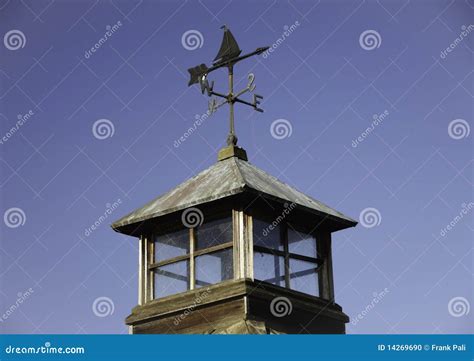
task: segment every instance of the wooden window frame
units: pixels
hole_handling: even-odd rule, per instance
[[[195,267],[196,263],[196,257],[228,249],[232,249],[234,254],[235,248],[236,236],[234,230],[234,216],[230,216],[214,219],[215,220],[230,218],[232,233],[232,240],[228,242],[202,249],[196,250],[196,236],[197,228],[190,228],[188,240],[189,242],[189,254],[178,256],[158,262],[154,262],[155,235],[151,235],[147,241],[149,248],[144,256],[141,256],[140,260],[143,264],[145,258],[147,261],[145,267],[147,277],[143,277],[148,280],[139,286],[143,288],[140,293],[146,293],[146,297],[139,297],[142,303],[162,297],[155,297],[154,280],[155,271],[157,268],[183,261],[188,260],[189,264],[189,279],[187,291],[196,289],[196,271]],[[235,255],[233,254],[232,260],[233,264],[233,275],[231,279],[235,279],[236,275]],[[140,249],[140,253],[145,250]]]
[[[323,285],[326,283],[320,278],[326,277],[327,273],[325,270],[326,258],[319,256],[324,253],[320,253],[319,241],[318,237],[313,234],[302,232],[310,236],[314,240],[317,252],[316,255],[319,257],[312,257],[289,252],[289,246],[288,237],[289,227],[287,222],[283,222],[279,224],[280,232],[280,242],[283,246],[283,250],[267,248],[267,247],[256,245],[253,246],[254,255],[255,252],[269,254],[285,258],[284,259],[284,272],[285,288],[291,289],[290,268],[290,260],[294,259],[312,263],[315,265],[314,271],[318,274],[318,293],[317,297],[323,297]],[[261,219],[257,217],[260,221],[267,222],[267,221]],[[258,281],[265,282],[262,279]]]

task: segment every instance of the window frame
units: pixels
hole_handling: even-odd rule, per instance
[[[155,252],[155,242],[156,237],[165,233],[153,233],[151,236],[151,241],[153,253],[150,254],[151,258],[146,270],[150,274],[151,282],[149,283],[151,300],[170,296],[155,297],[154,275],[157,268],[187,260],[189,263],[189,281],[187,289],[185,292],[196,289],[196,257],[231,248],[233,254],[232,261],[232,277],[229,279],[235,279],[235,259],[234,255],[235,249],[234,245],[235,240],[233,215],[223,214],[208,220],[208,223],[219,220],[229,220],[232,237],[231,241],[206,248],[197,250],[197,239],[196,235],[198,228],[189,228],[189,234],[188,238],[189,246],[189,253],[164,260],[158,262],[154,262]],[[167,233],[173,233],[169,229]]]
[[[273,249],[258,245],[253,244],[253,258],[255,257],[255,253],[263,253],[283,257],[284,261],[284,272],[285,270],[284,278],[285,288],[298,292],[302,292],[295,289],[291,288],[290,269],[290,259],[295,259],[315,264],[314,270],[318,276],[318,295],[313,295],[311,296],[322,297],[322,286],[323,282],[322,277],[324,277],[323,267],[326,259],[320,256],[320,242],[315,234],[301,231],[288,224],[288,222],[282,222],[278,225],[280,232],[280,241],[283,246],[283,251],[278,249]],[[316,253],[317,257],[313,257],[289,252],[288,231],[290,226],[294,230],[312,237],[316,246]],[[271,222],[259,217],[254,217],[254,219],[271,224]],[[258,281],[268,283],[266,281],[257,279]],[[282,286],[274,285],[280,287]]]

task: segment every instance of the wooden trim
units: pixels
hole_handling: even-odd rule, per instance
[[[254,260],[253,237],[253,219],[251,215],[244,213],[244,237],[245,235],[244,244],[244,255],[246,262],[245,274],[244,277],[254,280]]]
[[[320,232],[317,238],[318,254],[324,258],[324,262],[320,272],[319,281],[320,297],[328,300],[334,303],[334,289],[333,278],[331,246],[331,234],[328,232]]]
[[[321,258],[315,258],[298,254],[290,253],[286,253],[284,251],[272,249],[260,246],[253,246],[256,251],[269,254],[273,254],[279,256],[284,257],[288,254],[289,259],[296,259],[308,262],[316,263],[321,264],[325,261]]]
[[[239,211],[235,211],[234,225],[235,225],[234,229],[236,237],[234,245],[234,262],[236,262],[236,267],[234,268],[235,274],[234,279],[249,278],[253,278],[253,259],[252,242],[253,244],[252,230],[251,217],[243,211]]]
[[[189,289],[192,290],[195,288],[195,258],[195,247],[196,243],[195,230],[194,228],[190,228],[189,230],[190,248],[189,246],[190,251],[189,258],[190,256],[189,267]]]
[[[173,213],[168,214],[161,216],[168,219],[159,218],[161,219],[157,220],[153,226],[151,226],[149,231],[155,236],[159,236],[184,230],[182,221],[181,217],[183,210],[175,212],[178,216],[173,217]],[[217,220],[231,217],[231,211],[227,208],[216,211],[213,209],[210,215],[208,210],[204,212],[204,217],[205,221],[204,224],[210,222]],[[204,210],[201,208],[202,212]]]
[[[152,272],[146,268],[145,269],[145,270],[147,274],[147,285],[146,302],[151,301],[154,297],[154,281],[155,277],[154,272]],[[149,235],[147,242],[147,265],[153,263],[154,261],[155,256],[154,252],[155,248],[155,244]]]
[[[242,240],[242,236],[241,227],[242,229],[241,221],[240,212],[236,210],[232,210],[232,219],[233,241],[233,270],[234,274],[233,275],[233,279],[238,279],[242,277],[243,273],[243,265],[242,267],[244,261],[243,256]]]
[[[326,261],[327,265],[328,281],[329,295],[328,299],[332,302],[335,302],[334,287],[333,273],[332,258],[332,244],[331,233],[327,232],[326,235],[326,245],[325,243],[326,251]]]
[[[140,236],[139,249],[139,304],[144,304],[152,299],[153,299],[154,285],[154,275],[149,271],[148,266],[153,260],[154,256],[154,244],[151,240],[149,234]]]
[[[184,260],[185,260],[190,258],[190,254],[188,254],[179,256],[169,259],[165,260],[155,263],[149,265],[148,268],[148,269],[152,270],[158,267],[166,266],[166,265],[178,262]]]
[[[289,255],[288,234],[288,228],[286,223],[280,225],[280,239],[283,243],[284,253],[284,257],[285,279],[285,287],[290,289],[290,276]]]
[[[210,247],[205,249],[194,251],[193,254],[194,257],[200,256],[206,254],[215,252],[224,249],[230,248],[233,246],[233,242],[228,242],[226,243]],[[191,257],[191,254],[187,254],[185,255],[179,256],[152,264],[148,266],[149,269],[153,269],[159,267],[165,266],[166,265],[184,260],[185,260]]]
[[[147,295],[149,291],[148,290],[148,284],[149,272],[147,271],[148,259],[148,235],[144,235],[143,238],[141,253],[142,255],[142,267],[141,271],[142,275],[141,283],[142,285],[142,291],[141,300],[142,304],[144,304],[148,301]]]
[[[240,279],[241,280],[230,280],[204,288],[200,288],[185,293],[172,295],[162,298],[154,300],[143,306],[137,306],[132,310],[132,314],[127,317],[126,322],[129,325],[137,325],[141,324],[165,317],[182,313],[193,305],[195,301],[203,292],[207,292],[208,297],[202,299],[201,303],[197,305],[195,311],[199,312],[205,307],[215,304],[221,304],[232,300],[241,299],[247,296],[249,304],[248,307],[248,312],[252,313],[252,304],[255,299],[266,300],[267,306],[277,295],[289,298],[293,306],[294,313],[300,310],[316,313],[314,314],[330,317],[345,322],[349,321],[348,317],[343,313],[341,307],[336,304],[330,303],[326,300],[294,290],[289,289],[269,284]]]
[[[200,256],[206,254],[212,253],[217,251],[233,247],[233,242],[228,242],[226,243],[225,243],[200,250],[194,252],[195,257]]]
[[[144,246],[145,240],[143,235],[142,234],[139,238],[139,243],[138,256],[139,260],[138,275],[138,304],[143,306],[144,302],[144,295],[145,291],[144,282],[144,275],[146,268],[144,260]]]

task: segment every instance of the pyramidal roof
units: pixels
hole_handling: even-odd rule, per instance
[[[344,222],[356,224],[357,222],[341,213],[293,188],[246,161],[234,156],[220,161],[193,177],[138,209],[123,217],[111,225],[114,229],[168,214],[194,206],[223,198],[249,190],[253,190],[264,196],[280,199],[285,202],[291,202],[318,212],[335,217]]]

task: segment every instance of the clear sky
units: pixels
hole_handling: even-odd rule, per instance
[[[124,320],[137,301],[137,240],[111,231],[109,223],[213,164],[227,134],[227,111],[222,109],[201,124],[183,143],[175,143],[207,108],[207,98],[195,87],[187,87],[187,69],[203,62],[209,64],[217,52],[222,35],[221,26],[227,24],[245,52],[268,44],[274,52],[235,66],[237,89],[245,86],[248,72],[255,72],[256,93],[264,96],[261,113],[236,105],[236,127],[240,145],[246,148],[251,162],[285,182],[362,222],[356,227],[333,234],[336,300],[354,321],[347,326],[347,333],[472,333],[473,316],[473,244],[472,139],[473,101],[474,1],[428,1],[132,1],[0,0],[0,183],[1,202],[0,281],[0,332],[21,333],[127,333]],[[93,231],[87,231],[110,206],[112,214]],[[225,90],[224,72],[213,77],[216,89]],[[99,312],[95,306],[104,300],[106,308]]]

